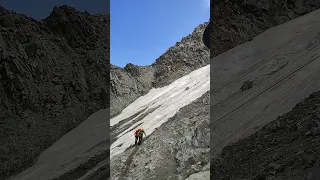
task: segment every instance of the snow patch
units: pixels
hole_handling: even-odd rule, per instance
[[[128,118],[132,116],[146,108],[148,108],[143,112],[156,108],[156,109],[139,121],[138,121],[126,130],[130,130],[141,123],[140,127],[143,127],[146,131],[147,136],[151,134],[153,131],[164,123],[168,121],[168,119],[172,117],[183,107],[188,105],[197,99],[210,90],[210,65],[206,66],[194,71],[187,75],[178,79],[171,84],[162,88],[152,89],[145,95],[139,98],[124,109],[119,115],[115,117],[110,120],[110,126],[114,126],[123,120]],[[114,156],[123,152],[129,147],[134,144],[134,133],[135,129],[129,131],[124,131],[117,136],[118,139],[111,145],[110,154],[110,159]],[[130,120],[130,123],[138,117],[138,116]]]

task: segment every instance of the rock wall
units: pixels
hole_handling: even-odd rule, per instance
[[[49,17],[41,21],[37,21],[29,17],[9,11],[0,6],[0,141],[0,179],[4,179],[9,176],[19,172],[32,164],[39,154],[63,135],[75,127],[93,113],[100,109],[109,107],[109,57],[109,15],[91,15],[85,12],[79,12],[68,6],[55,7]]]

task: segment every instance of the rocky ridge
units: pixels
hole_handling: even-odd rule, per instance
[[[0,137],[1,141],[0,148],[0,179],[5,179],[32,165],[39,154],[50,146],[62,136],[75,127],[93,113],[109,106],[109,49],[109,15],[91,15],[86,12],[79,12],[70,6],[55,7],[49,17],[40,21],[35,20],[27,16],[10,11],[0,6]]]

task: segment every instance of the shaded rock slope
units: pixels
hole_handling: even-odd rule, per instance
[[[265,31],[251,41],[240,45],[211,59],[211,86],[210,133],[211,164],[211,179],[311,179],[319,169],[319,158],[317,137],[319,130],[319,120],[320,60],[320,45],[319,41],[320,27],[319,15],[320,9],[312,12]],[[311,93],[312,95],[304,101]]]
[[[11,175],[15,174],[30,166],[41,152],[50,146],[62,136],[74,128],[94,112],[109,106],[109,38],[109,15],[91,15],[86,12],[79,12],[70,6],[55,7],[49,17],[40,21],[35,20],[31,18],[5,9],[0,6],[0,141],[0,179],[5,179]]]
[[[211,0],[211,17],[210,22],[213,26],[211,33],[211,42],[213,42],[210,49],[211,58],[226,51],[238,45],[251,40],[257,35],[269,28],[278,25],[315,10],[320,7],[320,0],[260,0],[256,1],[250,0],[242,1],[244,0]]]
[[[108,117],[111,109],[107,108],[108,109],[103,109],[96,112],[75,128],[62,137],[55,143],[40,154],[34,165],[26,169],[20,173],[10,178],[10,180],[24,180],[28,179],[47,180],[70,180],[77,179],[82,180],[101,179],[105,179],[110,176],[109,169],[109,163],[108,159],[110,154],[109,149],[109,125]]]
[[[177,42],[175,46],[171,47],[150,66],[138,66],[131,64],[127,64],[123,69],[115,66],[111,66],[111,88],[110,92],[111,110],[111,118],[118,114],[128,105],[141,96],[146,94],[152,87],[157,88],[162,87],[171,83],[175,80],[183,76],[188,74],[192,71],[209,64],[209,49],[206,48],[202,41],[203,32],[208,23],[204,23],[195,28],[195,30],[189,35],[185,37],[179,42]]]
[[[256,179],[283,180],[294,180],[311,179],[315,180],[320,178],[320,167],[319,163],[320,157],[320,91],[312,94],[307,98],[298,104],[289,112],[278,118],[265,126],[259,131],[244,139],[240,140],[236,143],[223,149],[220,159],[214,159],[212,163],[211,176],[212,179]]]

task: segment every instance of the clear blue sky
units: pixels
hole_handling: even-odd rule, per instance
[[[24,14],[38,20],[43,19],[49,16],[49,15],[52,11],[53,7],[56,6],[68,5],[73,7],[80,11],[86,11],[90,13],[90,14],[105,13],[109,13],[110,11],[109,7],[110,5],[110,1],[108,0],[91,0],[87,1],[83,0],[1,0],[0,3],[3,6],[7,9],[16,11],[17,13]]]
[[[111,24],[110,51],[110,60],[112,64],[123,67],[128,63],[132,63],[136,65],[150,65],[171,46],[189,34],[200,24],[208,21],[210,16],[210,0],[111,0],[110,9]]]

